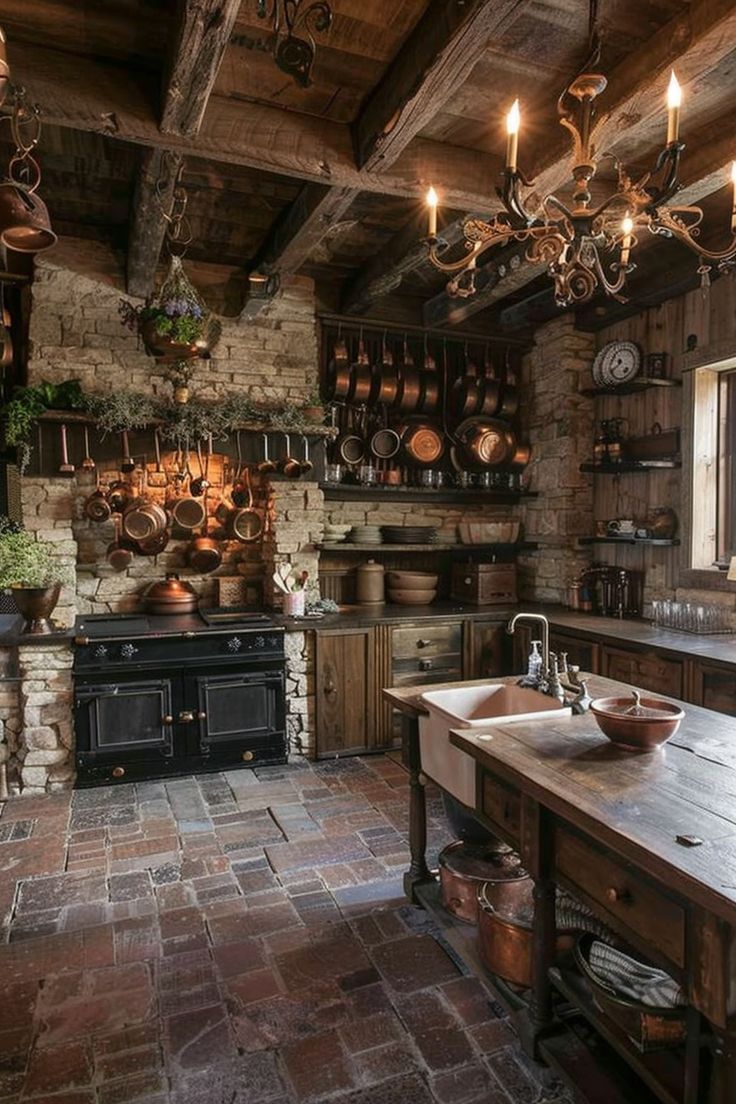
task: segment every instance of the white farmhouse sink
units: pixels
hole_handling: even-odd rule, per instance
[[[428,716],[422,716],[419,723],[421,768],[424,773],[455,798],[472,809],[475,804],[475,760],[450,744],[449,730],[467,728],[484,731],[496,724],[534,720],[571,715],[571,709],[558,701],[534,689],[501,683],[490,683],[480,686],[459,686],[445,690],[429,691],[420,696],[428,711]]]

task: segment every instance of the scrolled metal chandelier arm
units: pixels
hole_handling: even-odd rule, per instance
[[[732,173],[734,192],[730,241],[723,250],[706,250],[699,241],[703,210],[693,206],[667,206],[680,188],[679,165],[685,146],[678,140],[680,89],[673,73],[668,93],[667,139],[651,170],[634,180],[617,160],[618,182],[612,193],[593,208],[590,187],[601,159],[595,149],[606,119],[597,117],[596,102],[608,83],[601,73],[582,72],[558,98],[559,121],[572,138],[572,202],[566,203],[553,194],[544,197],[537,217],[526,208],[521,186],[533,186],[517,166],[520,114],[517,100],[507,116],[507,158],[501,187],[496,189],[504,210],[488,221],[473,218],[464,223],[465,253],[453,261],[443,260],[445,244],[437,234],[437,196],[432,188],[428,194],[430,211],[429,258],[436,268],[452,277],[446,286],[449,295],[468,296],[474,294],[478,259],[493,246],[527,242],[526,259],[533,264],[543,264],[554,281],[556,300],[561,307],[588,301],[598,289],[621,301],[627,275],[637,267],[629,258],[641,239],[634,232],[646,230],[656,236],[678,240],[701,258],[698,270],[706,286],[712,262],[721,270],[736,265],[736,161]]]

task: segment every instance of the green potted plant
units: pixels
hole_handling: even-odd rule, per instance
[[[0,589],[11,589],[16,606],[24,619],[23,632],[31,634],[47,634],[54,631],[49,618],[58,601],[62,584],[69,582],[71,571],[53,556],[53,544],[36,540],[33,535],[5,518],[0,526]]]
[[[304,419],[308,422],[322,424],[325,416],[325,411],[319,391],[315,389],[307,396],[303,412]]]
[[[220,335],[221,325],[208,310],[184,272],[180,257],[173,257],[167,277],[157,293],[138,306],[124,299],[120,301],[119,310],[123,324],[140,335],[147,352],[158,359],[169,362],[209,356]]]

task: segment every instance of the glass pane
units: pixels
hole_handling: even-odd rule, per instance
[[[124,745],[132,748],[144,744],[163,742],[167,730],[163,729],[162,718],[167,711],[163,687],[157,687],[145,690],[121,688],[118,693],[101,696],[96,700],[96,729],[97,743],[100,749]]]
[[[266,733],[274,729],[274,691],[267,683],[250,683],[241,681],[207,680],[202,687],[203,707],[206,717],[207,738],[219,740]]]

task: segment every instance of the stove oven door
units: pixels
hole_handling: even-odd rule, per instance
[[[265,762],[284,761],[286,756],[285,729],[285,692],[283,671],[276,668],[243,672],[200,674],[196,678],[197,711],[199,754],[222,763],[254,765]]]
[[[157,768],[171,769],[170,761],[174,754],[173,701],[172,681],[156,677],[111,683],[77,680],[75,688],[75,719],[77,768],[80,782],[126,781],[130,778],[144,777]]]

